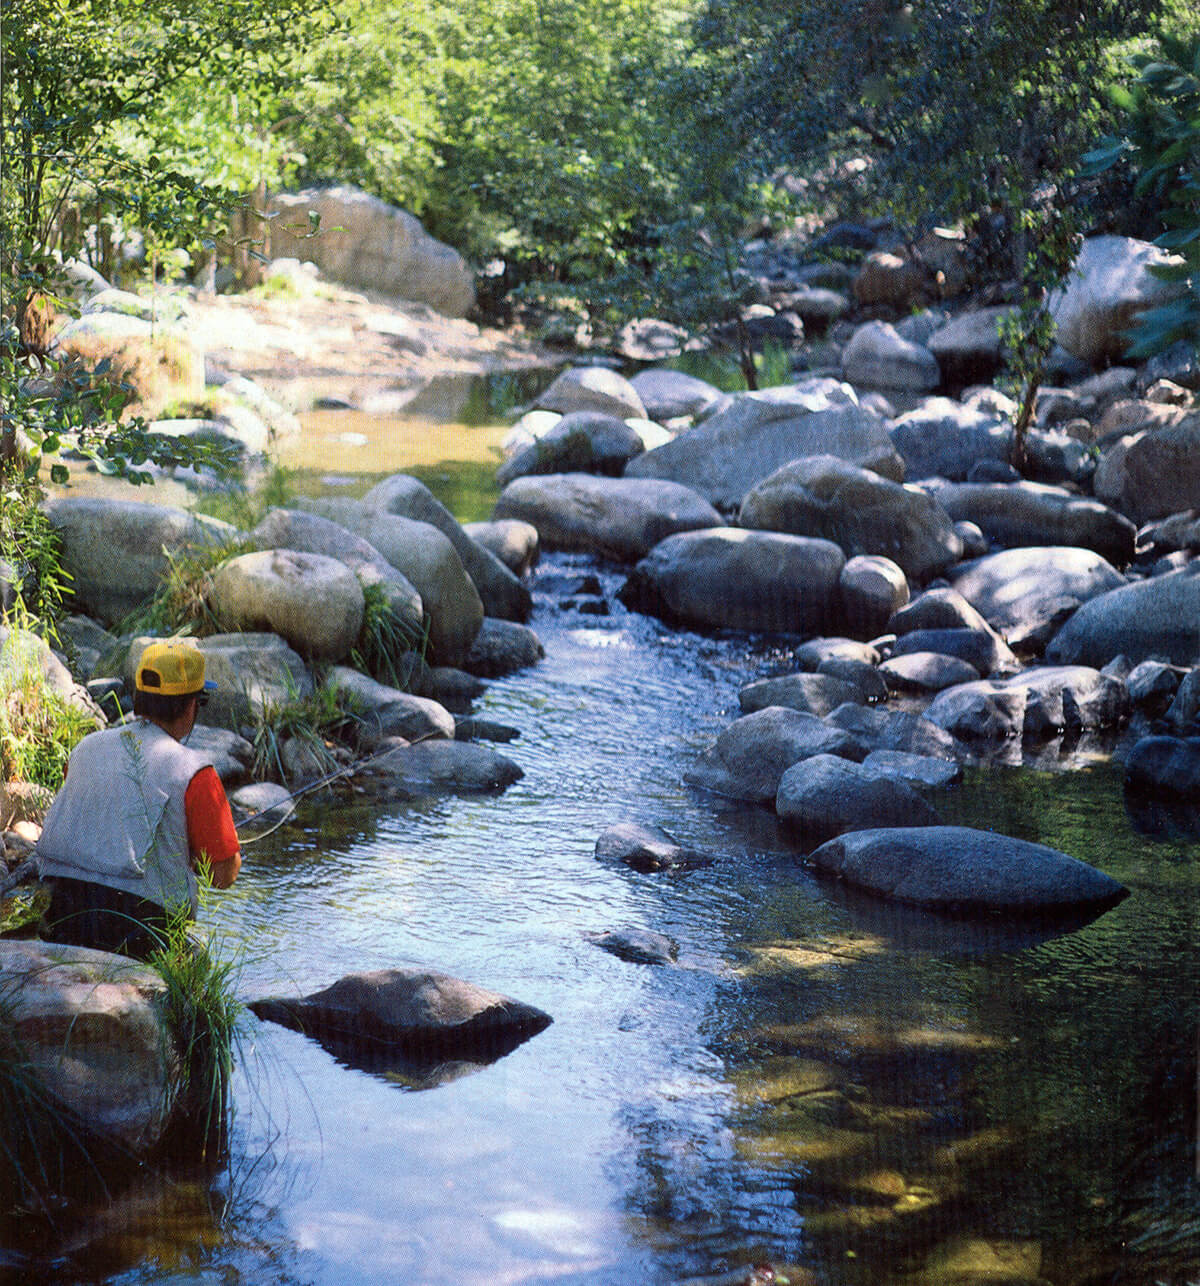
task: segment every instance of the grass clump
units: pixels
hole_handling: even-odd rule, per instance
[[[295,471],[273,462],[253,489],[242,487],[226,492],[210,492],[199,497],[193,507],[194,512],[225,521],[243,530],[252,530],[271,508],[289,508],[296,494]]]
[[[351,664],[380,682],[404,691],[410,691],[420,675],[428,649],[428,632],[426,628],[414,629],[403,621],[394,611],[383,584],[364,586],[364,614],[358,640],[350,655]]]
[[[238,539],[210,546],[194,552],[167,554],[167,568],[158,589],[150,600],[121,621],[117,628],[118,633],[149,634],[162,637],[186,634],[200,637],[223,632],[223,625],[209,603],[213,578],[218,569],[231,559],[252,549],[250,542]]]
[[[265,701],[257,711],[251,741],[253,752],[250,774],[254,780],[271,780],[286,784],[293,775],[297,760],[304,760],[304,776],[321,777],[342,767],[336,751],[358,721],[359,715],[336,689],[320,684],[312,696],[294,695],[284,702]]]

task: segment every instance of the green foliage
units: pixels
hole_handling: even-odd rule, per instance
[[[369,674],[377,680],[400,690],[409,691],[420,671],[428,650],[428,630],[415,631],[398,617],[389,602],[385,588],[375,583],[364,588],[364,615],[359,637],[349,659],[354,667]]]
[[[224,627],[209,603],[213,575],[227,560],[252,549],[248,541],[238,540],[206,547],[194,552],[180,553],[167,552],[167,568],[153,597],[123,620],[118,627],[119,633],[140,633],[162,637],[185,634],[203,637],[223,631]]]
[[[62,568],[60,538],[40,507],[41,490],[36,481],[23,474],[13,474],[6,478],[0,473],[0,556],[10,570],[5,573],[27,616],[40,619],[45,629],[52,633],[60,616],[69,578]]]
[[[157,1001],[180,1059],[180,1075],[171,1083],[171,1110],[180,1116],[182,1129],[200,1134],[202,1153],[211,1140],[221,1140],[228,1107],[228,1091],[239,1021],[244,1010],[233,994],[239,965],[236,959],[220,960],[209,944],[192,936],[188,908],[182,908],[170,917],[161,945],[148,959],[148,964],[162,977],[166,990]]]
[[[0,780],[31,782],[52,791],[61,785],[71,750],[88,733],[97,728],[96,720],[73,705],[50,687],[38,664],[33,637],[25,631],[12,629],[0,650]]]
[[[288,741],[298,742],[319,777],[336,770],[341,766],[333,748],[358,718],[357,713],[346,704],[334,688],[319,684],[314,694],[308,697],[292,696],[285,702],[265,701],[255,713],[252,738],[253,755],[250,772],[253,779],[287,783],[290,777],[284,765],[283,748]]]
[[[1142,312],[1131,334],[1130,357],[1139,358],[1158,353],[1181,338],[1200,348],[1200,33],[1187,38],[1163,35],[1155,52],[1135,54],[1129,61],[1139,74],[1133,84],[1113,91],[1113,101],[1123,115],[1121,135],[1110,135],[1083,159],[1093,175],[1117,166],[1129,168],[1136,177],[1134,192],[1153,201],[1165,230],[1157,239],[1157,244],[1179,256],[1179,263],[1157,270],[1160,276],[1183,287],[1177,300]]]

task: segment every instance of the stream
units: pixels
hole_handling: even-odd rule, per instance
[[[1074,932],[950,921],[853,897],[812,877],[774,813],[706,795],[683,784],[685,766],[735,716],[740,685],[788,666],[794,639],[684,633],[628,612],[614,599],[623,573],[580,556],[546,556],[531,581],[544,662],[489,686],[475,713],[521,730],[504,750],[526,773],[505,794],[368,805],[347,796],[306,798],[292,822],[248,849],[240,881],[202,914],[221,951],[237,956],[240,997],[319,989],[347,972],[420,963],[544,1008],[554,1025],[491,1065],[373,1073],[347,1067],[303,1036],[246,1016],[237,1066],[230,1161],[219,1171],[144,1185],[88,1215],[59,1248],[47,1281],[133,1283],[536,1283],[664,1285],[766,1262],[794,1284],[1187,1282],[1198,1279],[1196,1064],[1200,1008],[1200,842],[1181,833],[1143,834],[1123,806],[1120,771],[1101,757],[1079,772],[1027,766],[969,770],[964,784],[930,796],[946,821],[990,827],[1058,847],[1107,871],[1132,889],[1122,904]],[[712,862],[680,874],[644,874],[595,859],[596,836],[622,819],[660,825]],[[679,946],[676,966],[650,968],[606,954],[586,933],[634,927],[668,935]],[[434,462],[424,477],[463,519],[484,516],[453,466]],[[335,487],[352,465],[331,461],[325,483]]]

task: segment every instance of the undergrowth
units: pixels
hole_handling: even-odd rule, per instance
[[[335,753],[335,746],[358,720],[358,714],[341,694],[331,687],[320,685],[311,696],[291,695],[285,702],[265,701],[256,712],[251,743],[254,751],[249,775],[255,780],[272,780],[287,784],[290,775],[284,761],[284,745],[290,741],[298,743],[309,759],[309,766],[318,777],[337,770],[341,765]]]
[[[117,627],[117,632],[166,636],[185,634],[201,637],[223,632],[223,626],[209,602],[214,573],[228,560],[252,549],[252,545],[246,540],[233,540],[194,552],[167,554],[167,566],[159,586],[150,600],[123,619]]]
[[[385,587],[380,584],[364,586],[364,616],[358,639],[349,661],[355,668],[392,687],[406,691],[410,690],[421,670],[428,650],[428,633],[426,629],[415,630],[399,617],[390,604]]]

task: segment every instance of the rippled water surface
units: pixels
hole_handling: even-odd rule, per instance
[[[996,769],[936,798],[945,816],[1052,843],[1113,873],[1133,894],[1099,920],[1066,935],[946,922],[856,899],[813,880],[769,811],[735,806],[682,785],[684,767],[737,712],[738,685],[787,664],[786,648],[760,639],[681,634],[625,612],[612,598],[621,577],[603,572],[607,616],[563,606],[565,578],[595,570],[583,560],[551,558],[538,573],[534,621],[548,652],[540,666],[491,685],[477,713],[521,730],[506,750],[526,775],[503,795],[387,805],[305,802],[293,823],[249,850],[241,879],[208,916],[225,943],[242,951],[241,995],[315,989],[350,971],[419,962],[543,1007],[555,1023],[496,1064],[404,1078],[352,1070],[300,1035],[248,1018],[238,1074],[233,1158],[215,1182],[136,1194],[81,1230],[55,1269],[55,1280],[347,1283],[666,1283],[768,1260],[795,1282],[1184,1282],[1200,1261],[1195,1223],[1198,845],[1140,838],[1125,815],[1117,773],[1103,766],[1071,774]],[[660,824],[713,861],[684,875],[642,874],[595,860],[596,835],[625,818]],[[637,927],[669,935],[678,945],[678,966],[650,968],[610,956],[585,938],[587,931]]]

